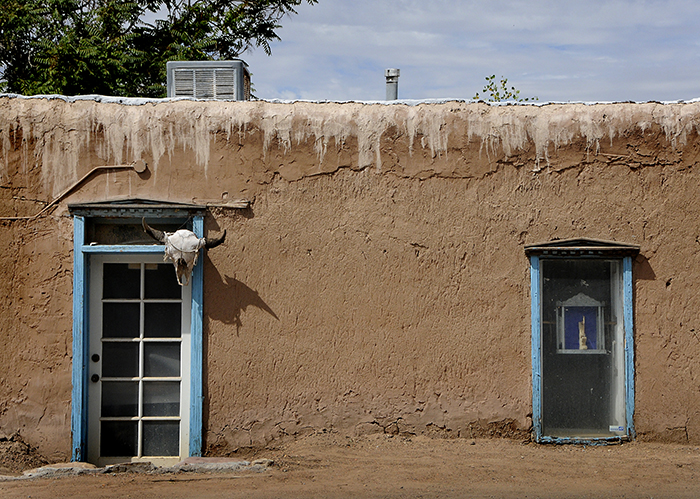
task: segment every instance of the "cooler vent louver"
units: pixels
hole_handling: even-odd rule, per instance
[[[232,60],[230,61],[172,61],[167,63],[167,83],[168,97],[192,97],[200,99],[235,100],[250,100],[250,76],[246,64],[240,60]]]

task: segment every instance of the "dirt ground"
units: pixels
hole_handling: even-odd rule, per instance
[[[560,498],[567,497],[598,498],[700,498],[700,447],[638,442],[603,447],[539,445],[506,439],[439,439],[378,435],[350,438],[327,434],[307,436],[279,448],[248,455],[247,459],[266,457],[275,461],[265,472],[152,474],[128,473],[35,479],[0,482],[0,497],[43,499],[60,497],[85,498],[256,498],[465,498]]]
[[[12,475],[17,474],[25,470],[39,467],[48,464],[48,461],[33,448],[24,441],[18,433],[10,436],[0,435],[0,475]]]

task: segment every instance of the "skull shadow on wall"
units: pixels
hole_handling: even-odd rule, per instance
[[[237,335],[242,323],[240,314],[249,307],[255,307],[266,312],[277,320],[280,319],[269,305],[260,297],[259,293],[235,278],[226,275],[222,275],[207,255],[204,261],[205,267],[205,296],[204,300],[205,316],[212,320],[235,325]]]

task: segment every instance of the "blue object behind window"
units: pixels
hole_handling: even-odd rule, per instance
[[[597,319],[598,307],[565,307],[564,311],[565,319],[565,344],[562,348],[576,350],[580,349],[579,336],[579,324],[585,317],[585,334],[587,338],[586,345],[588,349],[593,350],[597,349]]]

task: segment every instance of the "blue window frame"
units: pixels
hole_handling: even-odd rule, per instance
[[[639,246],[589,239],[572,239],[528,246],[524,249],[530,261],[531,291],[531,334],[533,430],[536,442],[603,442],[634,438],[634,359],[632,259],[639,251]],[[573,333],[563,328],[570,328],[582,334],[581,341],[565,340]],[[591,316],[587,326],[585,317],[591,305],[601,305]],[[565,310],[582,317],[563,320]],[[613,375],[618,381],[610,382]]]
[[[167,215],[185,216],[192,220],[192,230],[199,237],[204,236],[203,208],[198,206],[143,203],[129,204],[100,204],[73,206],[69,207],[73,213],[74,229],[73,322],[72,412],[71,417],[72,443],[72,461],[83,461],[87,459],[88,436],[88,387],[89,295],[90,256],[98,254],[163,254],[163,246],[147,244],[121,245],[117,244],[86,244],[86,230],[90,218],[103,216],[131,218],[140,222],[141,216],[156,218]],[[202,336],[203,316],[203,266],[201,262],[194,267],[191,279],[191,353],[189,439],[189,456],[200,456],[202,452],[202,418],[203,396],[202,376],[203,362]]]

